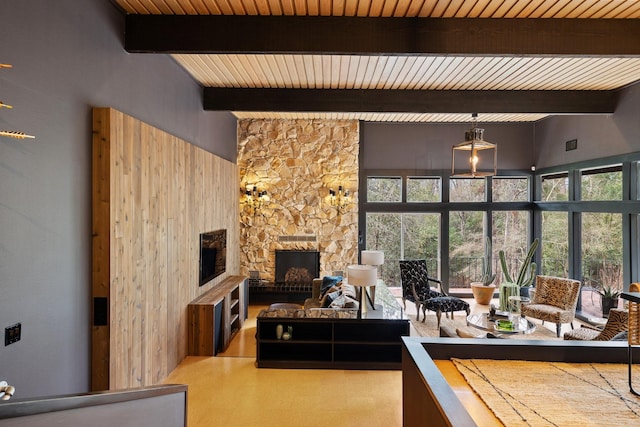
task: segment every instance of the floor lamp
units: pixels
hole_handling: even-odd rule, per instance
[[[366,265],[372,266],[376,267],[376,272],[378,275],[378,266],[383,265],[384,263],[384,252],[375,250],[362,250],[361,253],[361,264]],[[374,310],[375,310],[375,286],[371,291],[371,295],[367,294],[367,296]],[[377,276],[376,281],[377,283],[378,278]]]
[[[377,268],[369,265],[351,265],[347,267],[347,283],[360,288],[360,293],[358,313],[358,317],[362,318],[367,311],[367,308],[365,295],[367,295],[366,288],[369,286],[375,286],[377,282]]]

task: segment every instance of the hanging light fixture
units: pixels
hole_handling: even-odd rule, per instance
[[[483,139],[484,129],[477,127],[477,113],[472,113],[472,125],[469,130],[465,132],[465,141],[455,145],[452,148],[452,176],[475,177],[491,176],[497,174],[497,144],[491,143]],[[486,150],[493,150],[493,170],[489,171],[478,171],[479,164],[486,164],[486,161],[481,162],[480,153]],[[456,153],[465,153],[469,152],[468,160],[469,164],[468,169],[463,168],[463,172],[457,171],[455,167]],[[488,151],[487,153],[483,153],[483,158],[486,158],[492,152]]]

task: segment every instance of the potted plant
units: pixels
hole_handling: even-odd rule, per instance
[[[610,309],[617,308],[619,302],[619,298],[621,291],[617,288],[615,288],[610,285],[604,285],[598,292],[601,296],[601,302],[603,317],[608,317]]]
[[[486,236],[483,260],[483,270],[481,282],[472,282],[471,287],[474,298],[477,304],[489,305],[495,291],[495,286],[493,283],[496,276],[492,270],[492,243],[490,238]]]
[[[513,276],[509,273],[505,254],[503,250],[499,250],[499,257],[503,274],[503,280],[500,287],[500,310],[510,311],[510,305],[508,300],[509,296],[528,296],[529,287],[533,284],[536,276],[536,264],[533,260],[534,255],[539,245],[539,239],[536,238],[532,243],[527,253],[517,274]]]

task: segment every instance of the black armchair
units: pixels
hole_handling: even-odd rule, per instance
[[[430,282],[440,286],[442,281],[428,276],[426,260],[400,260],[399,263],[401,276],[402,294],[403,305],[406,311],[406,300],[415,303],[417,314],[416,319],[419,320],[420,307],[425,303],[425,301],[432,298],[446,296],[443,292],[439,292],[431,288]],[[423,309],[423,317],[425,311]]]

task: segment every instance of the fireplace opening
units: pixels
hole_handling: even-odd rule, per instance
[[[291,285],[294,284],[311,284],[314,278],[319,277],[320,271],[320,254],[318,251],[298,250],[275,250],[275,283]]]

